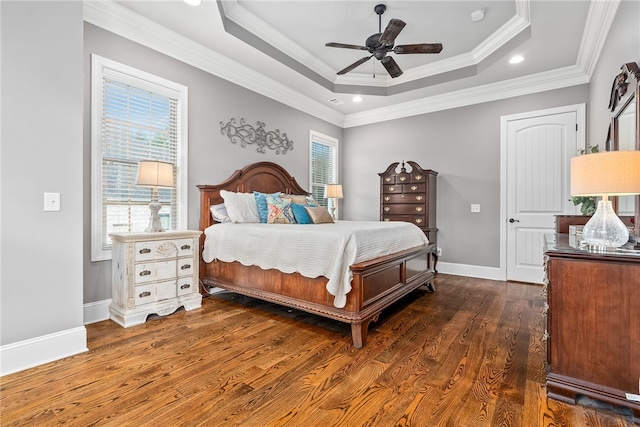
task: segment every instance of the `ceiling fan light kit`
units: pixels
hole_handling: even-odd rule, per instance
[[[374,7],[374,12],[378,15],[379,19],[378,33],[372,35],[367,38],[364,46],[339,43],[326,43],[326,47],[331,47],[362,50],[368,51],[370,55],[359,60],[345,68],[337,72],[338,75],[343,75],[363,64],[373,57],[379,60],[392,78],[399,77],[403,72],[393,58],[386,54],[392,52],[396,54],[436,54],[441,52],[442,48],[442,44],[438,43],[431,43],[413,44],[394,46],[396,38],[403,28],[405,27],[406,23],[398,19],[391,19],[383,33],[381,26],[381,17],[387,7],[383,4],[379,4]]]

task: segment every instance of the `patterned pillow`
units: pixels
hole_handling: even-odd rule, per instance
[[[317,207],[317,202],[314,200],[312,196],[302,195],[294,195],[282,193],[279,197],[284,198],[290,200],[292,204],[293,203],[303,205],[316,205]]]
[[[316,207],[306,206],[305,208],[307,211],[314,224],[327,223],[334,223],[333,219],[325,207],[321,206]]]
[[[256,200],[259,217],[261,223],[267,223],[268,215],[268,209],[266,199],[267,194],[255,191],[254,190],[253,194]],[[277,197],[280,196],[281,192],[277,192],[272,194],[272,195]]]
[[[292,210],[291,203],[288,199],[268,194],[266,195],[266,199],[268,210],[268,214],[267,223],[271,224],[276,223],[287,224],[296,223],[296,221]]]

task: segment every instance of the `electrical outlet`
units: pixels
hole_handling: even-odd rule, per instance
[[[60,193],[44,193],[44,212],[51,211],[60,211]]]
[[[471,204],[471,212],[474,213],[479,213],[480,211],[480,204]]]
[[[436,255],[438,256],[442,256],[442,249],[441,247],[437,247],[436,250]]]

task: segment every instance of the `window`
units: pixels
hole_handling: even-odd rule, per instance
[[[330,208],[334,200],[328,200],[324,198],[324,185],[338,183],[338,140],[334,138],[312,131],[310,133],[310,163],[311,167],[310,174],[311,191],[315,200],[321,205]]]
[[[109,234],[115,232],[144,231],[149,223],[152,188],[134,186],[138,161],[148,159],[172,163],[174,168],[176,188],[158,188],[158,197],[163,206],[159,212],[163,227],[168,230],[186,228],[187,199],[187,88],[183,86],[96,55],[92,55],[92,102],[91,106],[92,152],[92,261],[110,259],[112,245]]]

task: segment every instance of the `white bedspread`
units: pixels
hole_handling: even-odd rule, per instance
[[[340,308],[345,307],[347,294],[351,289],[351,276],[350,265],[406,249],[428,244],[428,240],[422,231],[414,224],[401,222],[347,221],[339,221],[331,224],[314,224],[304,225],[284,224],[226,223],[213,225],[206,229],[203,256],[204,262],[210,262],[216,259],[226,262],[237,261],[244,265],[254,265],[266,269],[276,269],[285,273],[297,272],[306,277],[313,278],[325,275],[329,280],[326,286],[328,292],[335,296],[334,305]]]

